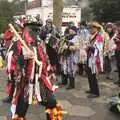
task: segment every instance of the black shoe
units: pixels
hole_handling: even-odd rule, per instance
[[[6,98],[1,101],[4,103],[11,103],[12,99],[9,97]]]
[[[118,72],[117,68],[115,71],[114,69],[114,72]]]
[[[92,93],[89,89],[88,91],[85,91],[85,93],[91,94]]]
[[[69,86],[65,89],[67,90],[74,89],[74,87]]]
[[[108,80],[112,80],[114,79],[108,76],[106,76],[106,79]]]
[[[106,73],[104,72],[100,72],[101,75],[102,73],[102,75]]]
[[[92,95],[88,95],[87,98],[95,98],[99,97],[99,95],[91,94]]]
[[[79,75],[82,76],[83,76],[83,72],[79,72]]]

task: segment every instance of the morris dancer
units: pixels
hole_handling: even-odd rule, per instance
[[[118,74],[118,80],[114,82],[115,84],[120,85],[120,23],[117,23],[117,31],[114,36],[113,39],[116,45],[115,55],[117,64]]]
[[[111,64],[111,58],[113,54],[113,53],[115,50],[116,45],[115,44],[112,38],[113,38],[114,34],[115,34],[114,31],[114,27],[113,23],[107,23],[106,26],[105,32],[104,37],[105,35],[104,39],[105,37],[104,42],[104,71],[106,75],[106,79],[113,79],[110,77],[111,69],[112,71]]]
[[[68,85],[68,81],[69,79],[69,84],[67,88],[67,90],[75,88],[75,78],[76,74],[77,66],[79,59],[79,49],[80,39],[78,35],[77,34],[77,28],[74,26],[73,26],[69,28],[69,34],[66,39],[67,39],[67,40],[63,46],[62,48],[63,48],[61,60],[61,65],[62,71],[63,75],[62,73],[63,79],[62,84],[66,85],[67,83]]]
[[[85,91],[88,93],[89,93],[91,94],[87,96],[90,98],[100,97],[99,96],[99,90],[98,81],[96,75],[100,72],[102,71],[100,56],[101,54],[102,56],[103,46],[104,39],[103,36],[100,34],[101,30],[101,25],[97,24],[99,23],[93,22],[91,25],[91,29],[92,37],[90,41],[90,45],[87,49],[87,69],[88,77],[89,87],[89,91]]]
[[[61,72],[60,71],[60,68],[58,55],[57,51],[58,47],[58,44],[60,40],[60,33],[58,29],[57,30],[56,26],[53,25],[53,21],[51,19],[47,19],[46,21],[46,25],[42,27],[42,34],[45,34],[47,37],[45,42],[46,44],[46,48],[50,61],[51,65],[55,67],[53,68],[55,68],[57,73]]]
[[[20,42],[18,41],[17,40],[16,36],[14,34],[10,29],[9,27],[9,31],[5,32],[5,40],[7,52],[6,53],[6,60],[7,64],[6,68],[8,76],[8,81],[6,87],[6,92],[8,93],[8,97],[3,100],[3,102],[7,103],[11,103],[11,99],[12,101],[15,85],[15,79],[18,73],[18,67],[17,63],[18,57],[19,57],[21,52],[19,48],[19,46]],[[20,22],[18,23],[17,24],[15,20],[15,26],[16,26],[19,33],[20,35],[22,32],[23,27],[22,24]]]
[[[36,34],[35,34],[33,29],[32,29],[34,26],[34,22],[29,21],[29,24],[28,22],[24,24],[25,28],[24,26],[22,37],[24,41],[22,41],[20,37],[18,35],[14,30],[12,26],[12,28],[15,33],[16,36],[19,37],[21,43],[23,43],[19,46],[22,56],[23,56],[22,59],[19,58],[23,64],[19,64],[20,68],[19,72],[19,76],[16,80],[16,85],[13,98],[11,107],[12,117],[13,120],[24,120],[28,109],[29,105],[35,103],[40,103],[45,106],[46,109],[51,111],[52,110],[54,109],[59,110],[57,114],[52,111],[53,112],[48,112],[47,110],[47,120],[54,120],[52,119],[53,115],[56,119],[56,120],[60,120],[57,118],[62,116],[61,115],[62,109],[58,109],[57,102],[53,94],[57,87],[54,84],[56,78],[52,67],[50,64],[49,58],[46,52],[46,48],[45,43],[43,40],[37,40]],[[27,44],[27,48],[26,46]]]
[[[78,67],[79,65],[79,74],[82,75],[84,74],[84,70],[86,74],[86,65],[87,57],[86,50],[86,46],[89,42],[90,38],[90,33],[87,27],[87,24],[83,21],[82,21],[79,26],[77,33],[79,36],[81,40],[80,49],[80,61]]]

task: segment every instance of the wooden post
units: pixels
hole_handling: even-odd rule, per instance
[[[63,5],[63,0],[53,0],[53,22],[55,26],[59,29],[61,29],[62,21]]]

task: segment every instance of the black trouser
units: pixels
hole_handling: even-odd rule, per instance
[[[13,97],[14,92],[15,88],[15,79],[14,72],[12,72],[11,75],[12,80],[8,80],[7,85],[7,87],[10,87],[9,96],[10,99],[14,98]]]
[[[24,98],[25,100],[24,95],[21,95],[18,101],[18,104],[16,108],[16,114],[20,117],[25,117],[27,113],[29,106],[28,102],[25,101]]]
[[[49,114],[46,114],[46,120],[51,120],[51,119]]]
[[[117,64],[118,74],[118,79],[120,82],[120,51],[116,50],[115,53],[116,60]]]
[[[63,85],[67,85],[68,83],[68,79],[69,81],[69,87],[70,87],[74,88],[75,86],[75,77],[72,76],[74,75],[66,75],[62,73],[62,83]]]
[[[109,57],[110,56],[105,56],[104,59],[104,72],[106,73],[110,73],[112,68],[111,67],[111,61]]]
[[[84,64],[82,63],[80,63],[78,64],[79,68],[79,74],[82,75],[83,75],[84,69]]]
[[[78,65],[79,69],[79,73],[81,76],[82,74],[83,76],[84,70],[86,74],[87,73],[87,69],[86,66],[87,68],[86,64],[80,63]]]
[[[42,81],[40,81],[40,90],[41,94],[40,92],[42,99],[41,105],[42,103],[43,107],[44,105],[46,109],[52,109],[56,107],[57,101],[52,91],[51,91],[47,88],[46,87]],[[46,114],[46,118],[47,120],[51,120],[50,116],[47,112]]]
[[[68,76],[63,73],[61,74],[62,76],[61,75],[62,79],[62,83],[63,85],[67,85],[68,83]]]
[[[72,75],[68,75],[69,85],[69,87],[75,88],[75,77]]]
[[[98,81],[96,77],[96,74],[93,74],[91,70],[92,69],[88,67],[87,70],[88,77],[89,87],[92,94],[99,95],[99,90]]]

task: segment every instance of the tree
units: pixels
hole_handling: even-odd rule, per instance
[[[2,32],[6,25],[13,20],[13,15],[15,11],[14,10],[12,2],[8,2],[7,0],[0,0],[0,32]]]
[[[10,2],[7,1],[9,0],[0,0],[0,32],[4,32],[3,31],[7,25],[9,23],[13,21],[13,17],[15,14],[16,16],[18,12],[19,15],[22,11],[23,14],[24,10],[24,1],[21,2],[20,0],[14,0]]]
[[[54,24],[57,28],[61,29],[62,19],[63,5],[63,0],[53,0],[53,22]]]
[[[94,15],[96,20],[101,21],[108,22],[109,21],[114,22],[115,21],[119,21],[120,19],[120,0],[90,0],[92,1],[91,4],[92,11]]]

